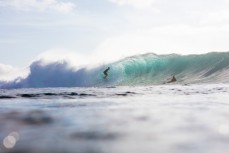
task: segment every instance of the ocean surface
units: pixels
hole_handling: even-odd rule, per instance
[[[229,149],[229,84],[218,83],[216,84],[185,84],[185,85],[173,83],[173,84],[141,86],[80,87],[68,88],[37,88],[3,89],[0,90],[0,152],[3,153],[154,153],[227,153]]]
[[[214,52],[200,55],[179,55],[175,54],[165,55],[148,54],[132,56],[107,64],[78,67],[72,65],[67,61],[46,62],[42,60],[34,61],[29,67],[28,74],[24,77],[19,77],[10,81],[0,80],[0,153],[228,153],[229,145],[229,52],[221,53]],[[112,68],[108,72],[108,78],[104,79],[103,71],[108,67]],[[172,77],[176,76],[176,82],[168,83]]]

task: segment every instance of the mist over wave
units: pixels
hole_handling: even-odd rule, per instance
[[[59,61],[53,62],[46,64],[44,64],[42,60],[40,60],[32,63],[29,68],[30,72],[26,78],[18,78],[12,81],[2,83],[1,88],[29,88],[50,87],[63,87],[88,86],[92,85],[92,83],[89,79],[90,76],[92,76],[98,72],[97,68],[95,68],[89,71],[86,67],[77,69],[71,65],[71,64],[66,61]]]
[[[219,53],[214,52],[200,55],[179,55],[175,54],[165,55],[157,55],[152,53],[128,57],[106,65],[99,65],[89,69],[90,65],[79,68],[74,67],[67,61],[57,61],[44,64],[45,63],[41,60],[34,61],[29,68],[29,74],[24,78],[20,77],[11,81],[0,81],[0,88],[29,88],[52,87],[86,87],[93,86],[97,87],[106,86],[131,85],[147,85],[162,84],[166,82],[174,75],[178,78],[176,83],[229,83],[229,52]],[[111,67],[109,74],[108,79],[103,79],[103,71],[109,66]]]

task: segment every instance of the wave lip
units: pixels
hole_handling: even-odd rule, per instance
[[[32,88],[55,87],[92,87],[90,86],[99,87],[108,86],[131,85],[151,85],[162,84],[168,81],[172,76],[176,76],[178,84],[191,83],[229,83],[229,52],[219,53],[213,52],[208,54],[196,55],[179,55],[175,54],[165,55],[157,55],[152,53],[134,56],[125,58],[107,65],[102,65],[89,69],[85,67],[78,69],[71,67],[68,62],[54,62],[47,64],[43,64],[41,60],[32,63],[29,68],[30,72],[26,78],[19,78],[9,82],[0,82],[1,88]],[[108,66],[112,68],[110,69],[108,79],[103,79],[103,72]]]

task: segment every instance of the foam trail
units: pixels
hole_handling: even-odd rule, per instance
[[[106,86],[131,85],[145,85],[162,84],[175,75],[177,79],[177,83],[220,83],[229,83],[229,52],[221,53],[215,53],[217,52],[200,55],[179,55],[175,54],[165,55],[148,54],[132,56],[106,65],[102,65],[91,68],[86,67],[76,68],[72,66],[66,61],[58,61],[44,64],[42,60],[35,61],[29,66],[30,72],[26,78],[18,78],[10,82],[1,82],[1,88],[29,88],[52,87],[86,87],[93,86],[97,87]],[[104,81],[102,71],[109,66],[110,66],[109,76],[107,80]]]

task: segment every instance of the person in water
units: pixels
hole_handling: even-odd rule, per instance
[[[175,82],[177,81],[174,75],[171,80],[166,83],[170,83]]]
[[[103,72],[105,76],[104,75],[104,79],[106,79],[108,75],[108,70],[109,72],[110,68],[109,66],[106,70],[103,71],[105,72]]]

